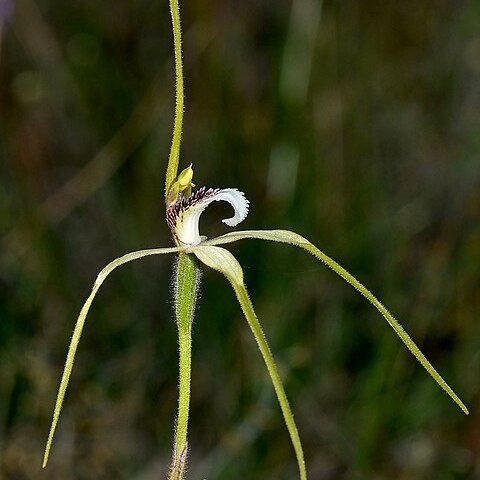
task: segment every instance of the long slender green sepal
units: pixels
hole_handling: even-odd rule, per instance
[[[401,325],[374,295],[362,284],[340,265],[324,253],[303,237],[291,231],[279,230],[273,230],[269,231],[242,231],[229,233],[206,242],[205,245],[218,245],[233,242],[242,239],[250,238],[266,240],[295,245],[306,250],[324,263],[361,293],[366,298],[372,303],[387,321],[403,342],[415,357],[433,378],[447,393],[457,404],[461,408],[464,413],[468,415],[469,411],[461,400],[431,364]]]
[[[179,160],[183,122],[184,102],[183,67],[181,43],[181,30],[179,6],[178,0],[170,0],[170,7],[174,41],[175,65],[176,89],[176,100],[175,111],[174,128],[172,141],[166,175],[165,196],[167,198],[170,186],[175,179],[177,175]]]
[[[175,275],[175,309],[179,341],[179,397],[174,454],[168,480],[183,480],[186,468],[188,423],[189,415],[191,372],[192,327],[197,296],[200,283],[200,271],[195,256],[191,254],[179,254]]]
[[[230,282],[234,290],[243,312],[253,333],[265,362],[276,393],[295,452],[298,464],[301,480],[307,480],[306,469],[302,447],[298,432],[290,406],[274,359],[261,326],[257,317],[243,281],[243,272],[241,266],[232,254],[223,248],[211,246],[201,246],[192,249],[196,256],[206,265],[224,274]]]
[[[73,366],[76,352],[86,318],[94,298],[100,287],[110,273],[119,266],[146,256],[171,253],[183,250],[179,248],[158,248],[138,251],[127,254],[114,260],[101,270],[97,278],[90,294],[83,306],[78,317],[72,337],[67,356],[57,396],[50,430],[44,454],[43,463],[44,468],[47,464],[52,443],[69,380]]]

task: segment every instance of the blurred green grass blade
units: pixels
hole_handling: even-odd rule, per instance
[[[250,238],[266,240],[295,245],[300,247],[306,250],[324,263],[356,289],[375,306],[415,357],[433,378],[448,394],[462,410],[466,415],[470,414],[465,405],[427,359],[419,348],[400,324],[394,317],[372,293],[361,283],[340,265],[316,247],[306,239],[294,232],[283,230],[272,230],[270,231],[247,231],[233,232],[211,240],[204,243],[208,245],[216,245],[228,243],[243,239]]]
[[[277,396],[296,455],[301,480],[307,480],[306,468],[303,451],[299,435],[289,403],[274,359],[262,328],[256,315],[251,301],[243,281],[243,272],[241,266],[232,254],[223,248],[212,246],[204,246],[200,245],[192,250],[200,261],[212,268],[224,274],[230,282],[234,290],[243,312],[251,329],[263,357]]]
[[[82,333],[85,321],[94,298],[100,287],[110,273],[119,266],[146,256],[178,252],[180,248],[158,248],[138,251],[127,254],[114,260],[101,270],[97,278],[90,294],[83,306],[78,317],[71,340],[59,388],[54,409],[53,417],[47,442],[45,449],[42,467],[44,468],[47,464],[54,436],[72,369],[78,344]]]

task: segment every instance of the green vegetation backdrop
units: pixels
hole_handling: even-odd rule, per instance
[[[242,228],[290,228],[306,236],[367,285],[397,317],[472,412],[467,418],[417,363],[376,310],[334,274],[295,248],[247,241],[232,247],[244,266],[247,284],[281,370],[303,442],[310,479],[480,479],[480,224],[480,4],[476,0],[411,2],[287,0],[191,0],[182,2],[186,88],[185,124],[181,168],[194,162],[197,185],[241,188],[253,205]],[[149,258],[117,270],[99,294],[86,325],[48,469],[39,470],[60,375],[74,322],[100,268],[113,258],[132,250],[173,244],[164,220],[163,186],[173,122],[174,82],[172,35],[167,0],[106,1],[0,0],[0,479],[147,480],[164,478],[170,461],[177,393],[177,342],[170,290],[172,258]],[[206,270],[195,322],[189,479],[293,479],[297,476],[295,459],[277,402],[260,356],[228,284],[218,274]],[[218,221],[229,206],[213,205],[202,219],[202,231],[212,236],[228,230]]]

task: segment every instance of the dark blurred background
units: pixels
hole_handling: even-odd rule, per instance
[[[467,418],[416,362],[376,310],[334,274],[305,253],[291,247],[250,240],[230,246],[243,265],[250,292],[281,369],[303,441],[310,479],[480,479],[480,292],[479,287],[480,243],[480,4],[477,0],[400,2],[392,0],[334,1],[302,0],[191,0],[181,2],[184,37],[186,105],[181,167],[194,163],[196,185],[241,188],[251,201],[251,213],[240,228],[288,228],[303,234],[357,276],[389,307],[472,411]],[[48,468],[39,470],[62,367],[76,316],[102,266],[124,252],[172,244],[164,219],[163,184],[172,131],[174,104],[173,46],[167,0],[106,1],[0,0],[0,425],[1,479],[164,479],[170,459],[177,394],[177,348],[170,287],[173,257],[147,258],[115,271],[99,293],[86,325]],[[294,453],[262,360],[228,284],[217,274],[206,270],[195,323],[189,473],[191,479],[297,479]],[[228,205],[214,204],[202,218],[202,232],[210,237],[228,230],[218,220],[229,213]]]

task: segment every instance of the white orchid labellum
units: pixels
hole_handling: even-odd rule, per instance
[[[245,219],[248,213],[249,203],[242,191],[233,188],[217,189],[202,187],[187,197],[182,193],[180,193],[176,202],[166,210],[167,223],[178,246],[191,247],[198,245],[207,238],[199,234],[199,221],[201,215],[209,204],[215,201],[226,201],[234,208],[234,215],[221,221],[232,227],[237,225]]]
[[[167,199],[166,219],[176,244],[180,247],[192,247],[198,245],[207,238],[199,234],[199,220],[206,207],[215,201],[227,201],[233,208],[235,213],[232,217],[221,220],[226,224],[233,227],[243,221],[248,213],[249,203],[243,192],[233,188],[217,189],[202,187],[192,193],[191,189],[195,186],[192,182],[193,176],[193,170],[191,165],[182,171],[170,188]]]

